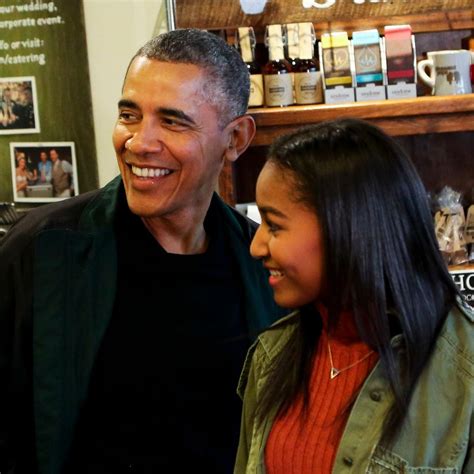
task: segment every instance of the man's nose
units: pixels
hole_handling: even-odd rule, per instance
[[[134,154],[141,155],[151,153],[161,152],[163,148],[162,135],[160,128],[155,124],[142,122],[138,129],[134,131],[133,135],[125,142],[125,148]]]

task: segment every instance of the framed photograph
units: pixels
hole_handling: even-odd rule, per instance
[[[12,183],[15,202],[52,202],[62,200],[79,194],[77,175],[77,169],[74,142],[45,142],[39,143],[13,142],[10,145]]]
[[[16,134],[39,133],[40,129],[35,77],[8,77],[6,78],[0,78],[0,134]]]

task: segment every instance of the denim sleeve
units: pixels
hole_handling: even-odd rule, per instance
[[[258,381],[256,365],[257,365],[257,352],[253,346],[249,351],[239,383],[238,393],[243,397],[243,404],[239,444],[236,458],[236,462],[234,470],[234,474],[246,474],[249,460],[250,449],[252,442],[252,438],[254,431],[256,404],[257,406],[257,385]]]
[[[468,449],[466,460],[462,470],[462,474],[470,474],[474,473],[474,411],[471,415],[470,432],[469,444]],[[474,410],[474,406],[473,409]]]

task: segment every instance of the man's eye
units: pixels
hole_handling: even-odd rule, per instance
[[[165,117],[164,119],[163,117],[163,123],[168,126],[183,128],[185,128],[187,125],[181,121],[176,120],[178,119]]]
[[[132,120],[136,118],[136,115],[130,112],[124,111],[120,111],[119,114],[119,118],[123,120],[128,121]]]

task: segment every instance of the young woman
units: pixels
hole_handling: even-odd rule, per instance
[[[16,192],[18,197],[26,197],[26,190],[27,188],[29,175],[26,164],[26,158],[22,157],[18,159],[18,165],[15,170],[16,178]]]
[[[304,128],[276,141],[269,151],[269,158],[258,178],[256,195],[262,221],[251,245],[251,252],[269,270],[275,301],[281,306],[297,310],[264,332],[250,351],[241,378],[239,392],[245,401],[235,473],[297,474],[354,473],[474,473],[474,314],[462,301],[438,251],[426,192],[411,162],[395,142],[378,128],[360,120],[346,119]]]

